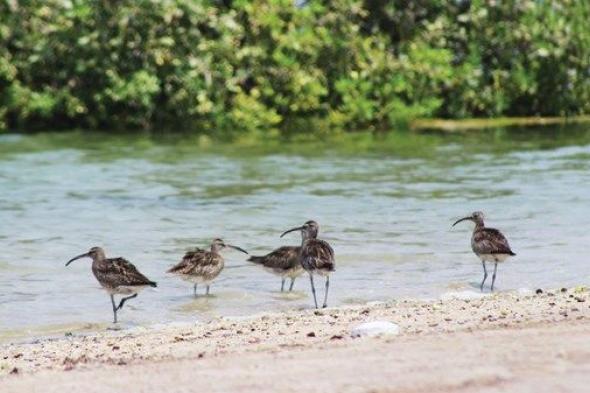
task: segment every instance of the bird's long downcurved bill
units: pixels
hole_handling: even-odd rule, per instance
[[[471,220],[473,218],[469,217],[466,217],[462,218],[456,221],[452,226],[453,227],[460,222],[467,220]]]
[[[296,227],[288,230],[284,232],[280,235],[281,238],[288,233],[295,231],[300,231],[304,229],[304,227],[302,226],[298,227]]]
[[[66,266],[67,266],[72,262],[78,259],[85,258],[83,257],[87,257],[90,255],[87,253],[83,253],[85,254],[81,254],[69,260],[65,265]]]
[[[245,250],[237,246],[231,245],[226,244],[226,246],[231,248],[242,252],[246,254],[247,254],[249,253]]]

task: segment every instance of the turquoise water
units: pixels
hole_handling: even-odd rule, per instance
[[[498,290],[584,284],[589,279],[588,247],[590,240],[590,126],[488,131],[456,135],[419,134],[349,135],[327,140],[218,144],[192,136],[118,135],[74,132],[0,136],[0,336],[22,336],[80,328],[95,329],[108,325],[112,317],[109,298],[92,276],[89,260],[79,260],[66,269],[64,262],[96,245],[105,247],[108,256],[125,256],[160,287],[146,290],[119,314],[123,324],[134,325],[208,319],[220,315],[240,315],[291,308],[310,308],[309,281],[303,276],[296,282],[294,294],[281,295],[279,279],[245,262],[244,254],[226,251],[226,269],[212,288],[212,297],[193,300],[190,285],[164,273],[189,247],[206,246],[216,236],[258,255],[276,247],[300,242],[296,234],[280,239],[279,233],[312,218],[320,223],[320,236],[334,245],[338,268],[331,281],[330,306],[402,297],[435,297],[447,291],[476,288],[482,275],[480,264],[470,250],[470,224],[450,228],[453,221],[476,209],[485,211],[488,225],[503,230],[518,256],[499,267]]]

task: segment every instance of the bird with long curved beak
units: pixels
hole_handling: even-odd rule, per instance
[[[167,273],[175,274],[184,280],[193,283],[193,295],[197,298],[197,284],[206,284],[206,295],[209,295],[210,285],[219,275],[224,267],[224,259],[220,253],[223,248],[231,248],[247,254],[249,253],[245,250],[236,246],[224,243],[222,239],[217,238],[213,240],[210,246],[210,251],[197,248],[186,253],[180,262],[168,270]]]
[[[329,287],[329,274],[335,271],[335,258],[334,251],[330,245],[324,240],[317,239],[319,228],[319,224],[312,220],[306,222],[303,226],[293,228],[288,230],[281,234],[281,238],[290,232],[301,231],[302,243],[299,258],[301,264],[304,270],[308,272],[310,279],[312,293],[314,298],[314,303],[317,310],[318,306],[315,286],[314,283],[314,274],[318,274],[326,277],[325,286],[325,291],[323,308],[327,307],[327,303]]]
[[[113,322],[117,324],[117,312],[122,308],[126,301],[136,297],[139,291],[149,286],[156,287],[157,283],[150,280],[137,270],[135,266],[124,258],[106,258],[103,248],[98,247],[92,247],[88,252],[79,255],[69,260],[66,264],[67,267],[74,261],[83,258],[92,258],[92,272],[102,287],[109,293],[111,300],[114,317]],[[115,303],[114,295],[131,295],[122,298],[118,306]]]
[[[466,217],[459,219],[452,225],[453,227],[459,223],[468,220],[474,222],[475,225],[471,240],[471,246],[473,251],[481,260],[484,272],[484,276],[479,288],[482,291],[488,275],[486,266],[486,262],[494,263],[494,269],[492,278],[491,291],[493,291],[496,278],[498,263],[502,263],[509,257],[517,255],[511,249],[507,239],[498,229],[484,227],[484,213],[477,211]]]

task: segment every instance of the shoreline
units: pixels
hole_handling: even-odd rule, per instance
[[[542,116],[515,117],[479,118],[453,119],[416,119],[410,123],[410,129],[418,131],[463,132],[473,130],[481,130],[493,128],[528,127],[558,125],[581,124],[590,123],[590,115],[577,115],[575,116],[550,117]]]
[[[308,360],[312,362],[334,351],[345,351],[348,347],[361,351],[378,343],[389,344],[427,341],[435,338],[460,336],[462,340],[471,340],[473,334],[514,337],[504,344],[519,349],[518,338],[524,330],[551,331],[553,336],[567,338],[570,330],[582,330],[590,337],[590,292],[584,287],[550,290],[537,294],[531,291],[505,292],[481,295],[471,291],[451,293],[438,300],[395,300],[335,308],[269,313],[234,318],[222,317],[209,322],[177,323],[162,326],[142,327],[86,334],[72,334],[68,337],[37,339],[31,342],[17,342],[0,344],[0,386],[5,393],[5,387],[37,382],[37,378],[63,378],[73,371],[84,373],[102,373],[114,366],[118,373],[126,369],[166,367],[171,364],[206,360],[213,363],[250,357],[254,359],[289,354],[295,356],[303,351],[314,352]],[[400,326],[400,335],[372,338],[351,338],[351,328],[368,321],[388,321]],[[355,359],[333,359],[345,363]],[[584,364],[590,365],[590,351]],[[361,356],[370,357],[370,351]]]

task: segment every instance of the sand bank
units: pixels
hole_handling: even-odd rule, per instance
[[[140,391],[255,391],[404,391],[419,392],[512,391],[527,392],[584,391],[590,381],[590,299],[588,291],[571,289],[529,293],[504,293],[475,298],[459,294],[435,301],[402,300],[351,307],[260,315],[244,319],[221,319],[202,324],[170,326],[93,334],[32,342],[7,344],[0,347],[0,389],[3,393],[17,391],[121,391],[131,383]],[[350,329],[363,321],[389,320],[400,326],[399,336],[352,339]]]

